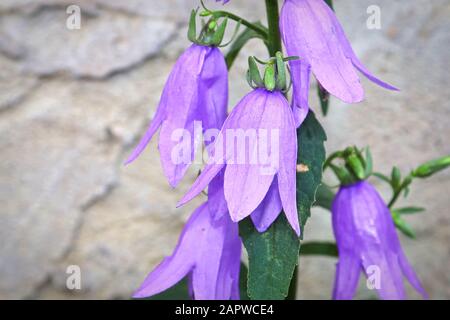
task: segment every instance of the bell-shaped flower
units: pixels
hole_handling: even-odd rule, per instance
[[[310,85],[310,74],[312,70],[320,85],[327,91],[346,103],[356,103],[364,100],[364,91],[356,71],[363,73],[367,78],[386,89],[397,90],[396,88],[376,78],[360,61],[353,50],[336,16],[329,6],[322,0],[285,0],[281,12],[280,25],[283,41],[289,56],[297,56],[301,58],[290,62],[294,93],[294,114],[298,125],[304,120],[308,111],[308,97]]]
[[[195,300],[239,300],[239,282],[241,247],[241,242],[238,232],[238,225],[232,222],[227,214],[214,219],[214,214],[210,210],[209,202],[216,201],[209,199],[206,203],[202,204],[192,215],[186,224],[172,255],[164,259],[147,277],[139,289],[134,293],[133,298],[140,298],[149,297],[162,292],[173,286],[185,277],[189,276],[190,293]],[[211,204],[214,208],[216,204]]]
[[[230,113],[213,145],[214,154],[210,158],[206,166],[189,191],[178,204],[182,205],[191,200],[203,190],[210,182],[216,176],[224,170],[224,193],[231,219],[235,222],[242,220],[256,210],[257,212],[253,217],[259,230],[266,229],[275,219],[283,208],[289,222],[296,233],[300,234],[296,200],[296,174],[297,140],[296,129],[292,112],[287,100],[281,91],[270,91],[264,88],[257,88],[244,97]],[[277,210],[271,210],[269,214],[260,208],[266,207],[265,202],[270,202]]]
[[[141,154],[156,132],[160,127],[159,142],[159,148],[163,170],[171,186],[175,187],[179,183],[195,156],[195,152],[201,142],[201,133],[212,128],[220,128],[226,117],[228,98],[228,72],[224,58],[218,47],[193,44],[182,54],[176,63],[166,83],[156,112],[145,134],[126,162],[127,164],[133,161]]]
[[[332,214],[333,226],[339,253],[339,261],[336,268],[336,272],[333,296],[334,299],[352,299],[356,291],[361,270],[365,272],[372,289],[376,289],[381,299],[405,299],[406,295],[403,280],[404,275],[411,284],[423,297],[427,295],[413,269],[409,263],[402,249],[390,211],[374,187],[366,181],[362,181],[341,187],[332,204]]]

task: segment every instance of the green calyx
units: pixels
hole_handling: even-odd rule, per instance
[[[208,46],[221,46],[224,36],[228,21],[228,18],[224,18],[222,22],[219,23],[218,19],[209,12],[202,12],[199,16],[204,17],[211,16],[207,21],[203,21],[203,26],[198,37],[197,36],[197,10],[192,10],[189,23],[188,38],[190,41],[199,45]]]
[[[248,64],[249,62],[249,69],[247,73],[247,80],[249,84],[253,89],[260,88],[264,88],[269,91],[281,91],[285,93],[290,89],[290,83],[288,86],[287,73],[286,62],[291,60],[298,59],[298,57],[290,57],[284,58],[281,52],[277,52],[275,57],[271,58],[266,62],[260,60],[255,57],[249,57]],[[265,66],[264,72],[264,76],[262,78],[259,70],[258,63]]]
[[[363,151],[355,147],[349,147],[344,150],[333,153],[327,160],[325,163],[324,168],[330,167],[331,168],[342,185],[347,185],[357,183],[355,182],[366,180],[372,173],[372,157],[369,148],[366,148],[364,156]],[[338,159],[340,163],[333,163]]]

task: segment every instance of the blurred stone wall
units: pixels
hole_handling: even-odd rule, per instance
[[[141,158],[127,168],[121,164],[145,129],[154,112],[164,83],[174,61],[188,44],[185,35],[189,10],[197,5],[195,1],[177,0],[1,0],[0,8],[0,298],[70,298],[83,299],[128,298],[144,277],[174,246],[183,223],[200,199],[181,209],[175,209],[175,205],[194,178],[197,170],[193,168],[177,190],[171,190],[162,174],[155,142],[151,143]],[[367,97],[365,103],[349,106],[333,99],[329,116],[322,121],[328,133],[327,149],[331,151],[349,144],[371,145],[378,171],[388,171],[395,163],[405,171],[424,161],[450,152],[450,102],[448,53],[450,49],[450,0],[402,0],[336,0],[336,10],[359,56],[373,72],[401,89],[400,93],[386,91],[363,79]],[[450,171],[414,185],[409,203],[428,207],[427,212],[407,219],[417,231],[417,240],[402,239],[405,250],[433,299],[450,298],[449,241]],[[299,299],[330,298],[335,260],[327,258],[302,258],[300,262]],[[265,52],[256,41],[252,41],[231,73],[231,106],[249,90],[244,79],[246,55],[253,54],[264,58]],[[307,227],[305,239],[332,239],[329,213],[316,209]],[[262,0],[236,1],[228,7],[254,20],[264,19]],[[82,290],[66,289],[66,270],[69,265],[79,265],[82,273]],[[381,8],[382,30],[368,30],[366,25],[368,5],[377,5]],[[81,29],[70,30],[66,27],[67,7],[73,4],[81,8]],[[360,298],[370,298],[374,294],[361,288]],[[315,91],[311,90],[312,105],[318,112]]]

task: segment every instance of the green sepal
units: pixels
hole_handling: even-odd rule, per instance
[[[276,56],[277,75],[276,84],[276,88],[279,90],[285,90],[287,85],[286,74],[286,69],[282,53],[277,51]]]
[[[275,75],[275,68],[273,64],[268,64],[265,70],[264,77],[264,84],[266,88],[268,91],[272,91],[274,90],[276,86]]]
[[[347,157],[346,162],[346,166],[349,171],[353,173],[358,180],[364,180],[365,178],[365,169],[360,157],[359,158],[357,154],[352,154]]]
[[[222,43],[227,25],[228,21],[228,18],[225,18],[222,22],[218,27],[213,36],[211,41],[211,45],[218,46]]]
[[[248,59],[249,69],[249,74],[251,82],[256,84],[256,86],[261,87],[264,85],[264,82],[260,74],[259,69],[257,65],[256,61],[254,57],[250,56]]]
[[[192,9],[189,22],[188,35],[188,39],[193,43],[197,43],[197,36],[196,19],[197,11]]]

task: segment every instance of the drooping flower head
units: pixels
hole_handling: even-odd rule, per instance
[[[374,187],[366,181],[361,181],[353,184],[341,187],[332,204],[333,226],[339,252],[339,261],[337,265],[333,299],[352,299],[356,290],[361,269],[369,276],[374,275],[379,276],[378,285],[375,283],[374,287],[382,299],[406,299],[403,277],[404,275],[412,285],[423,297],[427,295],[413,269],[409,263],[402,249],[390,211]]]
[[[214,154],[202,172],[189,191],[178,204],[182,205],[189,201],[201,192],[215,176],[224,170],[224,193],[231,219],[235,222],[242,220],[254,212],[253,220],[259,231],[263,231],[269,227],[283,208],[289,222],[296,233],[300,234],[296,200],[296,170],[297,142],[296,129],[291,109],[283,93],[278,90],[271,91],[266,88],[256,88],[240,101],[227,118],[213,146]]]
[[[171,186],[175,187],[179,183],[195,156],[195,152],[201,141],[201,133],[209,129],[220,128],[226,117],[228,98],[228,72],[224,57],[220,50],[214,45],[199,44],[193,43],[178,59],[165,85],[156,113],[145,134],[126,162],[127,164],[133,161],[141,154],[156,132],[161,127],[158,146],[160,153],[163,170]],[[209,36],[209,39],[222,41],[220,37]],[[181,142],[186,148],[177,148]],[[195,20],[195,13],[190,17]]]
[[[133,298],[140,298],[149,297],[162,292],[171,287],[187,276],[189,277],[189,285],[192,298],[199,300],[239,300],[239,280],[241,249],[241,241],[238,234],[238,225],[232,222],[228,215],[222,215],[219,219],[214,219],[214,213],[210,211],[209,203],[210,199],[194,212],[186,224],[175,249],[171,256],[164,259],[147,277],[139,289],[134,293]],[[215,204],[210,204],[215,208]]]
[[[333,299],[351,299],[355,294],[361,270],[366,274],[370,283],[370,289],[376,289],[381,299],[402,299],[406,297],[403,281],[404,275],[417,291],[426,298],[426,294],[420,282],[402,250],[391,212],[377,191],[367,180],[372,175],[372,159],[369,149],[366,149],[366,156],[363,156],[362,151],[355,147],[349,147],[342,151],[338,151],[331,155],[324,165],[332,169],[341,183],[341,186],[332,203],[332,216],[333,228],[339,253],[339,262],[337,263]],[[332,163],[339,158],[339,163]]]
[[[283,40],[289,56],[299,56],[300,60],[290,61],[294,90],[294,112],[297,124],[301,123],[307,115],[308,106],[308,96],[310,84],[310,72],[312,71],[320,84],[327,91],[346,103],[354,103],[362,101],[364,97],[364,92],[357,71],[361,72],[370,80],[387,89],[396,90],[394,87],[376,78],[359,60],[353,50],[336,16],[329,6],[322,0],[285,0],[281,13],[280,26]]]

